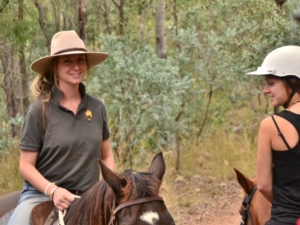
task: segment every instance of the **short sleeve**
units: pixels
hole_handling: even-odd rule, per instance
[[[44,129],[42,117],[41,103],[37,100],[33,103],[32,103],[26,111],[24,117],[24,123],[23,125],[21,138],[19,146],[21,150],[40,151],[42,147],[43,143]]]

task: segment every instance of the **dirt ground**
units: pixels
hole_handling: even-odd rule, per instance
[[[200,176],[196,175],[188,180],[178,176],[175,182],[178,199],[178,205],[173,216],[176,220],[176,225],[214,225],[218,224],[227,225],[240,225],[241,217],[239,213],[239,208],[243,199],[243,192],[236,180],[224,181],[217,180],[213,178],[208,178],[202,179]]]

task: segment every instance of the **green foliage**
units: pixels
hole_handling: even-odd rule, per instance
[[[220,129],[231,123],[223,116],[229,114],[236,109],[241,109],[255,96],[259,96],[262,87],[260,79],[253,79],[245,76],[245,72],[252,70],[259,66],[266,54],[277,47],[289,44],[299,44],[299,25],[292,18],[299,6],[299,2],[295,0],[288,0],[280,12],[274,1],[256,0],[243,1],[229,0],[212,1],[206,0],[183,1],[166,0],[166,17],[167,59],[158,59],[155,54],[155,12],[157,1],[148,0],[144,1],[132,0],[126,1],[124,7],[125,36],[118,36],[119,11],[112,1],[107,1],[112,35],[107,37],[102,1],[91,0],[85,2],[87,39],[89,49],[104,50],[110,54],[108,60],[95,69],[88,84],[88,92],[104,100],[108,110],[114,151],[119,159],[124,159],[124,163],[134,163],[145,157],[145,153],[160,150],[174,150],[173,138],[176,132],[184,143],[194,142],[196,134],[204,124],[203,140],[214,126]],[[9,43],[17,47],[21,43],[25,43],[25,56],[28,66],[34,59],[48,54],[49,48],[39,22],[39,12],[33,1],[24,0],[24,6],[20,7],[18,0],[11,0],[1,13],[0,26],[5,27],[0,34],[0,45]],[[43,12],[43,26],[50,37],[57,29],[78,29],[77,17],[78,7],[73,1],[52,0],[54,1],[39,1]],[[9,121],[3,109],[0,113],[2,124],[0,132],[3,150],[8,143],[10,122],[20,124],[20,117]],[[5,106],[5,98],[0,98],[1,105]],[[178,28],[175,23],[175,12],[178,19]],[[22,11],[22,20],[17,19]],[[173,11],[175,2],[177,11]]]
[[[10,134],[10,132],[12,128],[12,126],[15,126],[17,128],[21,128],[23,124],[23,117],[19,115],[17,117],[8,119],[9,120],[3,120],[2,124],[0,126],[0,154],[3,153],[7,154],[7,152],[10,148],[10,146],[14,144],[19,142],[18,138],[12,138]],[[5,122],[8,121],[8,123]]]
[[[107,106],[111,123],[113,147],[117,147],[117,143],[123,143],[126,145],[121,146],[122,156],[127,155],[129,150],[133,154],[161,150],[162,146],[170,139],[176,130],[185,131],[187,124],[182,123],[180,124],[176,123],[175,119],[180,110],[182,102],[182,95],[187,91],[193,80],[186,78],[181,78],[175,61],[170,57],[167,59],[160,59],[154,54],[155,50],[150,46],[144,45],[137,49],[130,45],[130,40],[126,37],[118,38],[111,36],[104,41],[105,49],[110,55],[106,62],[100,65],[94,73],[88,85],[88,89],[90,93],[103,99]]]

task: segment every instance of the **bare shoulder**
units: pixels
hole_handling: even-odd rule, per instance
[[[272,116],[269,116],[265,118],[261,121],[260,126],[260,131],[261,129],[264,130],[269,130],[274,128],[275,126],[274,122],[272,118]],[[274,117],[275,119],[275,116]]]
[[[275,136],[278,136],[278,131],[274,122],[272,118],[272,116],[269,116],[265,118],[261,121],[259,128],[259,134],[265,137],[269,137],[271,138]],[[273,117],[277,124],[279,124],[278,122],[283,118],[281,118],[277,116],[273,115]]]

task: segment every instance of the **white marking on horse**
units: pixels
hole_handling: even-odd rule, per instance
[[[157,212],[147,211],[149,212],[142,213],[144,214],[140,216],[140,219],[145,222],[151,225],[155,225],[155,221],[158,221],[159,220],[159,216]]]

